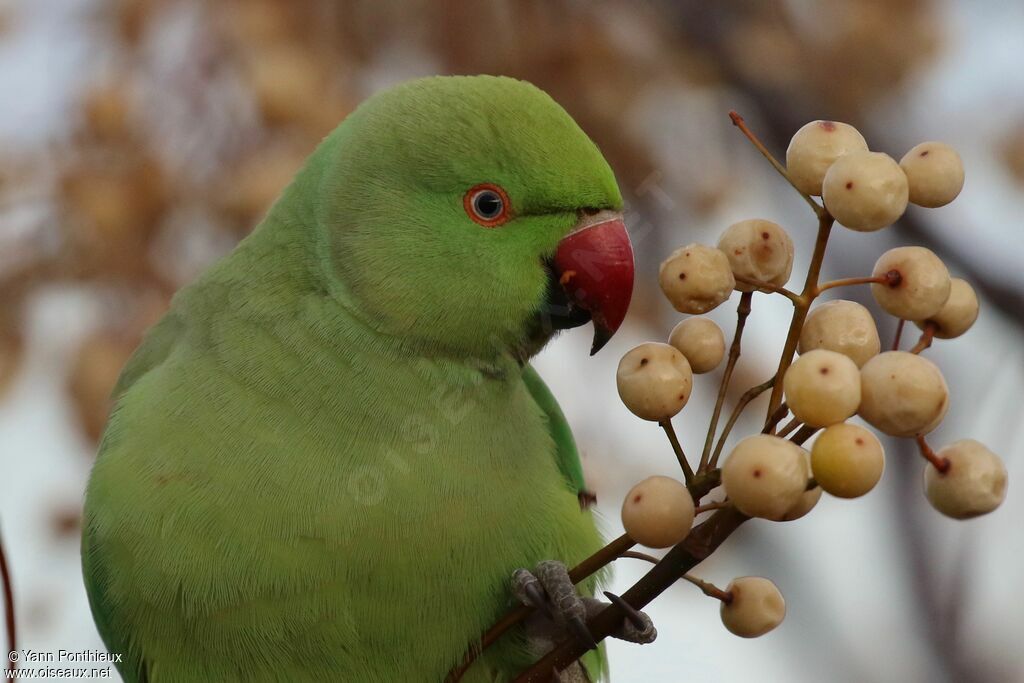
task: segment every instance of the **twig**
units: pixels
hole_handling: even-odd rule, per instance
[[[915,354],[919,354],[923,351],[931,346],[936,329],[935,323],[930,322],[926,322],[923,332],[917,344],[911,349],[910,353]]]
[[[945,457],[939,457],[931,448],[927,443],[923,434],[918,434],[915,438],[922,456],[930,462],[940,473],[945,474],[949,469],[951,465],[951,461]]]
[[[804,424],[789,440],[797,445],[801,445],[817,432],[821,428],[810,427]]]
[[[643,560],[655,565],[659,562],[658,558],[652,556],[641,552],[633,551],[629,551],[622,553],[621,558],[627,558]]]
[[[741,296],[737,311],[737,323],[726,366],[721,381],[718,395],[709,426],[699,466],[697,472],[703,472],[708,469],[712,445],[731,377],[741,352],[741,340],[746,320],[751,310],[752,292],[745,292]]]
[[[666,419],[659,422],[666,433],[681,467],[683,471],[685,482],[689,487],[693,482],[694,478],[694,473],[686,458],[670,419]]]
[[[828,213],[823,211],[819,216],[819,223],[816,241],[800,302],[794,306],[794,313],[775,377],[784,377],[796,351],[800,334],[810,306],[815,296],[829,236],[834,220]],[[782,401],[783,382],[777,382],[773,388],[767,412],[769,417],[777,410]]]
[[[713,453],[709,461],[709,467],[716,467],[725,443],[730,433],[746,406],[765,391],[773,386],[775,382],[775,376],[768,380],[747,390],[740,398],[732,412],[718,440]]]
[[[771,434],[777,425],[789,412],[788,406],[786,402],[783,402],[779,407],[766,421],[762,429],[762,434]]]
[[[887,284],[891,282],[890,278],[886,276],[872,276],[870,277],[860,277],[839,279],[830,281],[823,283],[816,288],[816,295],[833,288],[837,287],[876,283],[879,284]]]
[[[707,520],[696,527],[684,541],[674,547],[636,583],[621,596],[625,602],[635,609],[641,609],[648,604],[718,548],[725,539],[748,518],[731,507],[718,511]],[[515,679],[516,683],[535,682],[548,683],[555,672],[563,670],[585,653],[586,646],[577,638],[573,637],[562,641],[550,652]],[[624,611],[616,605],[609,605],[590,619],[587,625],[595,640],[600,641],[618,629],[625,617]]]
[[[891,350],[895,351],[899,349],[902,335],[903,331],[906,321],[905,319],[899,319],[896,330]]]
[[[795,303],[799,303],[800,299],[799,295],[784,287],[760,281],[756,279],[740,275],[734,274],[734,280],[738,283],[755,287],[757,291],[781,294]]]
[[[784,437],[788,435],[795,429],[803,424],[802,421],[795,417],[794,417],[782,428],[778,431],[777,436]]]
[[[706,512],[722,509],[731,506],[731,502],[727,499],[724,500],[713,502],[695,507],[695,516]]]
[[[16,622],[12,580],[2,538],[0,538],[0,578],[2,578],[4,600],[5,622],[7,633],[7,648],[9,653],[17,652]],[[13,672],[17,669],[16,657],[8,657],[8,671]]]
[[[535,610],[527,605],[521,605],[511,609],[497,622],[483,634],[479,643],[471,646],[465,654],[462,662],[450,671],[444,683],[455,683],[460,681],[469,668],[484,651],[510,629],[530,615]],[[569,571],[569,577],[576,585],[603,567],[620,557],[636,544],[633,539],[625,534],[612,541]]]
[[[811,207],[820,220],[825,212],[823,207],[808,195],[798,188],[783,165],[775,158],[755,134],[750,130],[742,116],[734,111],[730,111],[729,116],[731,120],[776,170]]]
[[[732,603],[733,598],[731,593],[724,591],[713,584],[688,574],[684,574],[682,578],[696,586],[706,595],[719,600],[726,604]]]

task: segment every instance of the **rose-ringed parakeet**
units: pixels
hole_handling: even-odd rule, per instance
[[[369,99],[324,140],[253,233],[194,283],[181,290],[126,366],[115,390],[115,403],[87,489],[82,553],[85,580],[96,623],[109,650],[123,654],[122,675],[130,681],[439,681],[470,645],[513,604],[513,596],[557,598],[561,623],[578,622],[579,599],[561,594],[565,569],[589,555],[602,544],[590,511],[584,509],[582,473],[571,433],[554,399],[527,360],[559,329],[595,321],[595,351],[622,322],[632,289],[632,253],[621,218],[622,202],[612,172],[595,145],[550,97],[527,83],[499,77],[438,77],[406,83]],[[508,680],[540,654],[528,627],[502,637],[466,674],[464,681]]]

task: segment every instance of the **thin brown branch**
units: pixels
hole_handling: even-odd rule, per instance
[[[459,681],[478,658],[480,654],[514,626],[521,622],[534,611],[531,607],[523,605],[511,609],[497,622],[482,635],[480,642],[470,647],[465,654],[462,662],[450,671],[444,683],[455,683]],[[569,577],[576,585],[620,557],[635,545],[635,541],[625,534],[612,541],[569,571]]]
[[[771,153],[747,125],[743,117],[734,111],[730,111],[729,116],[732,121],[755,147],[769,162],[772,166],[793,188],[808,204],[820,219],[825,212],[823,207],[812,198],[797,187],[785,168]]]
[[[9,653],[17,652],[17,638],[13,587],[10,570],[2,538],[0,538],[0,579],[3,585],[5,623],[7,634],[7,648]],[[8,671],[13,672],[17,669],[16,657],[8,657]]]
[[[931,322],[927,322],[917,344],[911,349],[910,353],[915,354],[919,354],[930,347],[933,341],[936,328],[935,324]]]
[[[788,440],[798,445],[802,445],[821,428],[812,427],[804,425]]]
[[[726,508],[730,506],[731,502],[727,499],[726,500],[718,501],[705,504],[695,507],[695,515],[698,515],[707,512]]]
[[[926,442],[924,435],[918,434],[915,438],[920,452],[924,458],[930,462],[940,473],[946,473],[949,469],[951,465],[951,461],[947,458],[938,456]]]
[[[637,582],[622,595],[623,600],[635,609],[642,609],[718,548],[732,532],[748,519],[732,507],[717,512],[706,521],[694,528],[686,540],[675,546]],[[550,681],[556,671],[561,671],[585,653],[587,647],[576,638],[568,638],[560,643],[550,652],[515,679],[516,683]],[[587,625],[595,640],[600,641],[620,628],[625,615],[622,609],[614,605],[609,605],[590,619]]]
[[[714,438],[733,371],[741,353],[741,340],[746,320],[751,311],[752,292],[745,292],[741,296],[737,311],[737,322],[726,365],[721,381],[718,395],[708,429],[698,471],[703,472],[709,469],[709,461]]]
[[[760,281],[756,279],[740,275],[734,274],[734,280],[738,283],[755,287],[757,291],[780,294],[788,298],[795,304],[800,302],[799,295],[784,287]]]
[[[846,278],[834,280],[823,283],[816,288],[816,295],[833,288],[847,286],[876,283],[879,284],[887,284],[891,280],[886,276],[873,276],[869,277],[864,277]]]
[[[735,424],[748,404],[774,385],[775,381],[775,376],[768,380],[747,390],[738,401],[721,433],[709,462],[710,467],[716,467],[725,443]]]
[[[783,402],[779,407],[766,421],[762,429],[762,434],[772,434],[775,428],[782,419],[789,413],[789,409],[787,403]]]
[[[729,592],[723,590],[711,583],[688,574],[684,574],[682,578],[687,581],[696,586],[706,595],[721,601],[727,604],[731,603],[733,599],[733,595]]]
[[[655,565],[659,562],[658,558],[652,556],[641,552],[633,551],[629,551],[622,553],[621,558],[639,559]]]
[[[679,463],[684,475],[685,483],[689,486],[693,483],[694,477],[694,473],[686,458],[686,457],[670,419],[666,419],[659,422],[660,426],[664,429]]]
[[[777,378],[783,378],[795,354],[800,334],[811,303],[815,297],[828,240],[834,220],[826,211],[819,214],[819,223],[816,241],[800,302],[794,306],[794,312],[776,374]],[[769,419],[779,407],[782,401],[783,382],[779,381],[774,385],[767,412]]]
[[[795,429],[803,424],[798,418],[794,417],[784,426],[778,431],[777,436],[781,437],[785,437],[789,435]]]

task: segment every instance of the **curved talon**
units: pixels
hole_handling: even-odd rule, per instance
[[[567,622],[570,628],[582,644],[586,646],[588,650],[592,650],[597,649],[598,645],[586,624],[585,620],[578,616],[573,616],[568,618]]]
[[[546,595],[542,589],[535,583],[528,583],[523,586],[523,591],[530,603],[533,607],[542,611],[548,619],[555,620],[556,616]]]
[[[604,595],[614,604],[624,611],[626,617],[638,631],[643,631],[647,629],[648,625],[642,614],[620,596],[605,590]]]

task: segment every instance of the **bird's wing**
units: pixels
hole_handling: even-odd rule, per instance
[[[571,430],[554,396],[534,368],[528,364],[524,368],[523,379],[530,393],[547,418],[549,432],[556,445],[556,456],[558,467],[571,489],[579,496],[587,495],[580,457]]]
[[[109,652],[122,655],[123,660],[115,666],[126,683],[147,683],[148,676],[144,659],[137,648],[132,648],[123,630],[119,631],[111,619],[104,597],[104,587],[106,582],[102,563],[90,547],[89,533],[83,534],[81,551],[83,578],[91,611],[99,633]]]

